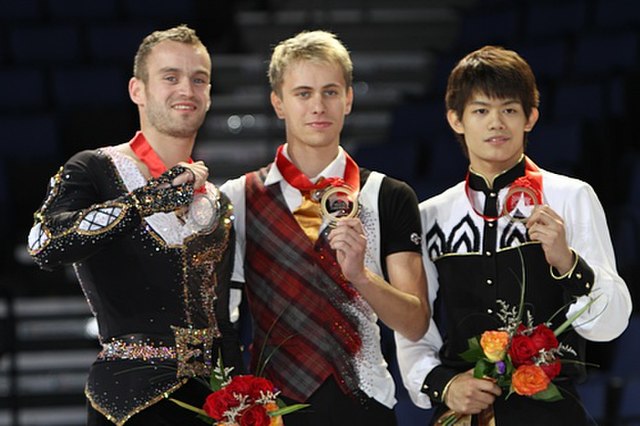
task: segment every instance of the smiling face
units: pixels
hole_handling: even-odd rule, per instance
[[[342,69],[336,64],[325,62],[305,60],[300,60],[289,65],[285,72],[279,95],[272,91],[271,101],[277,116],[285,121],[286,133],[286,140],[292,147],[321,148],[337,149],[340,139],[340,133],[344,124],[345,116],[350,113],[353,100],[352,88],[346,85]]]
[[[210,105],[210,88],[211,60],[206,50],[201,46],[166,40],[154,46],[146,61],[147,73],[146,81],[133,77],[130,82],[130,96],[139,107],[142,131],[146,134],[155,132],[174,137],[187,138],[195,136],[203,121]]]
[[[525,132],[529,132],[535,124],[538,118],[538,109],[534,107],[527,118],[521,103],[515,99],[498,99],[489,97],[481,93],[474,93],[466,103],[461,117],[453,110],[447,111],[447,117],[450,125],[455,132],[463,136],[467,147],[471,168],[476,172],[490,178],[501,172],[510,168],[518,162],[524,152]]]

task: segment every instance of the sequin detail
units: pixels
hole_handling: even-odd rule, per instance
[[[212,366],[212,358],[213,330],[209,329],[194,329],[171,326],[175,337],[178,367],[177,376],[179,378],[183,377],[206,376],[210,374]]]
[[[175,347],[169,346],[157,346],[148,342],[144,343],[138,342],[128,342],[124,340],[114,339],[112,341],[102,344],[102,350],[98,355],[98,359],[107,360],[125,359],[128,360],[145,360],[158,359],[165,360],[176,359],[176,351]]]
[[[123,360],[177,360],[177,378],[200,376],[209,376],[212,366],[212,349],[214,336],[218,333],[211,329],[197,329],[171,326],[174,336],[165,340],[175,340],[175,346],[166,344],[161,340],[147,338],[136,335],[119,339],[115,337],[108,342],[102,344],[102,350],[98,355],[98,359],[106,361]]]
[[[85,213],[78,226],[78,233],[89,235],[96,233],[101,233],[107,231],[117,224],[125,215],[126,206],[115,204],[107,205],[99,206],[96,208]]]

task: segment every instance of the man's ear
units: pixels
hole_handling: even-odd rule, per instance
[[[464,134],[464,127],[456,112],[453,110],[448,110],[446,116],[447,114],[447,119],[450,126],[456,134]]]
[[[284,119],[284,111],[282,101],[275,91],[272,91],[270,95],[270,100],[276,114],[279,119]]]
[[[206,106],[206,111],[208,112],[211,106],[211,89],[212,85],[210,83],[208,86],[208,90],[207,94],[208,98]]]
[[[140,106],[144,105],[145,101],[144,92],[144,83],[136,77],[132,77],[129,81],[128,89],[130,98],[135,104]]]
[[[351,113],[354,97],[353,87],[350,86],[347,90],[346,95],[346,102],[345,115],[347,115]]]
[[[525,132],[530,132],[533,128],[537,122],[539,118],[539,112],[538,108],[532,108],[532,109],[527,122],[524,128]]]

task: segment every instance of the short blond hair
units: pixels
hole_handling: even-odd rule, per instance
[[[351,87],[353,79],[353,65],[348,50],[335,34],[320,30],[313,31],[303,31],[292,37],[279,43],[273,50],[269,66],[268,76],[271,88],[276,94],[281,95],[281,89],[285,73],[289,65],[298,61],[305,60],[336,64],[342,69],[346,87]]]

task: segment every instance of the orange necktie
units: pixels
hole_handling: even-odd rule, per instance
[[[315,243],[319,236],[319,230],[322,223],[322,216],[319,202],[313,199],[310,195],[310,191],[302,191],[303,199],[301,205],[292,212],[294,216],[305,233],[312,242]]]

